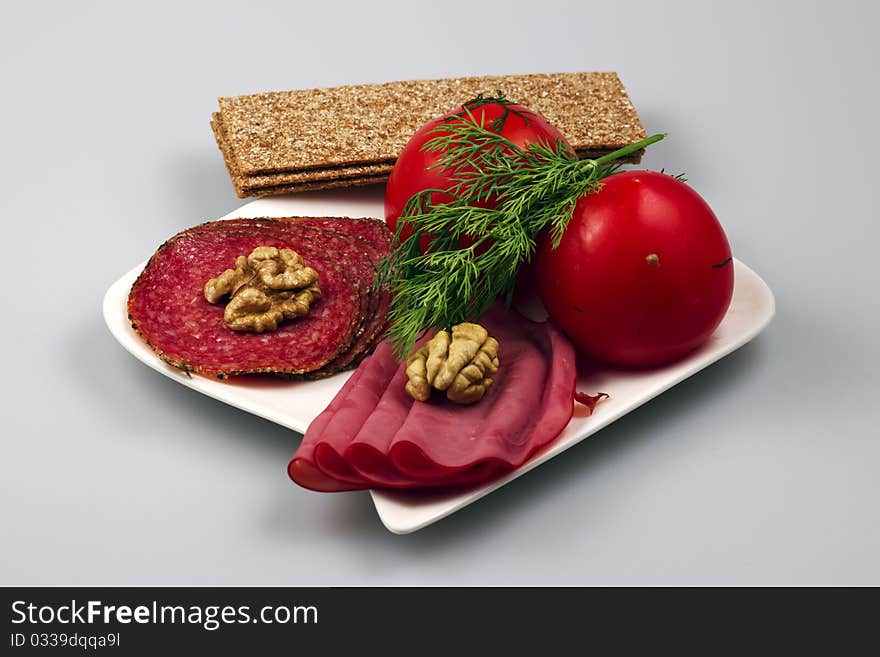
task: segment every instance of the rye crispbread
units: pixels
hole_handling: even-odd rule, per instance
[[[321,183],[339,182],[344,183],[330,187],[344,186],[349,181],[353,186],[385,181],[393,167],[393,161],[389,163],[345,166],[294,172],[282,172],[275,174],[257,174],[249,176],[241,176],[234,167],[234,160],[222,130],[222,126],[219,121],[219,114],[215,112],[211,122],[211,126],[236,192],[241,197],[295,192],[328,188],[317,186]]]
[[[258,94],[219,99],[220,111],[212,116],[211,125],[236,191],[241,197],[374,183],[386,179],[397,156],[414,132],[425,122],[451,110],[480,93],[490,95],[502,90],[507,98],[530,107],[553,123],[565,136],[581,157],[596,157],[647,136],[616,72],[542,74],[408,81]],[[640,153],[630,160],[638,161]]]

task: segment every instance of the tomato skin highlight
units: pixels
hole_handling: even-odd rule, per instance
[[[729,244],[722,228],[710,207],[692,188],[670,176],[651,171],[630,171],[606,177],[602,190],[579,198],[571,221],[557,250],[547,235],[539,245],[536,262],[539,293],[550,317],[566,332],[581,354],[616,365],[639,367],[661,365],[689,353],[705,342],[723,319],[733,294],[734,270]]]
[[[436,128],[446,123],[448,118],[463,111],[460,107],[427,123],[416,132],[401,152],[389,177],[386,189],[384,204],[386,222],[392,231],[396,230],[397,222],[408,200],[415,194],[426,189],[448,190],[452,185],[453,172],[430,168],[438,164],[443,154],[438,152],[428,153],[422,151],[423,145],[431,139],[445,133],[431,132]],[[490,124],[504,113],[506,107],[508,113],[500,134],[518,146],[523,147],[530,143],[542,141],[551,145],[558,140],[568,144],[561,133],[544,118],[521,105],[511,104],[488,103],[470,110],[476,121],[491,130]],[[448,194],[434,193],[431,198],[432,203],[439,204],[455,200]],[[431,240],[430,235],[421,239],[421,248],[424,253]],[[469,246],[473,241],[466,238],[462,241],[462,246]],[[413,231],[407,230],[402,235],[402,239],[409,237]],[[495,207],[491,200],[481,205],[487,207]]]

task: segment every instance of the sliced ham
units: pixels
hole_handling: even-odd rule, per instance
[[[291,478],[305,488],[321,492],[336,492],[357,489],[361,486],[352,486],[328,476],[318,469],[314,462],[314,448],[317,436],[321,435],[338,410],[347,402],[348,397],[357,387],[361,376],[366,368],[362,365],[349,378],[328,406],[311,424],[293,460],[289,463],[288,473]]]
[[[367,358],[350,377],[325,410],[311,423],[304,436],[301,444],[289,466],[288,471],[291,478],[304,487],[324,492],[365,488],[365,480],[356,477],[334,476],[318,468],[316,461],[316,448],[320,441],[326,448],[351,439],[375,405],[373,398],[377,391],[386,386],[397,365],[387,344],[383,343],[377,349],[373,357]]]
[[[354,469],[366,480],[374,482],[379,487],[407,487],[415,485],[417,481],[398,470],[389,460],[388,455],[392,439],[404,424],[415,401],[404,389],[408,379],[404,367],[397,367],[394,374],[377,405],[345,449],[345,457]]]
[[[397,364],[386,342],[355,371],[356,383],[343,388],[328,408],[312,423],[290,466],[292,480],[314,490],[350,490],[356,488],[401,488],[451,486],[482,481],[519,466],[558,436],[571,418],[576,374],[574,349],[568,340],[551,324],[533,322],[497,306],[479,320],[499,341],[501,366],[492,386],[482,400],[469,406],[455,405],[437,393],[429,402],[415,402],[405,391],[405,364]],[[327,479],[316,487],[313,472],[319,472]]]
[[[337,411],[317,438],[315,449],[315,460],[319,468],[333,478],[353,484],[365,486],[369,484],[344,458],[345,450],[355,436],[358,430],[367,420],[379,402],[383,391],[387,388],[398,367],[387,343],[383,343],[377,350],[377,358],[369,358],[368,367],[364,368],[357,388],[348,395],[346,400]]]
[[[463,408],[450,403],[436,404],[415,404],[404,425],[394,437],[390,450],[391,459],[400,470],[416,477],[444,477],[454,472],[489,463],[502,467],[516,467],[559,434],[572,416],[575,379],[575,356],[571,343],[550,324],[537,324],[520,317],[518,322],[505,321],[513,314],[496,309],[484,320],[501,345],[499,355],[504,365],[504,374],[499,386],[493,385],[481,402]],[[438,434],[446,436],[445,440],[439,441],[434,438]]]

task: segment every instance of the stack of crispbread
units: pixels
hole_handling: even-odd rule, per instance
[[[213,114],[211,125],[238,197],[259,196],[385,182],[399,153],[417,129],[430,120],[456,108],[481,93],[490,96],[501,90],[508,99],[527,106],[545,117],[558,128],[581,157],[596,157],[646,137],[644,128],[616,72],[583,72],[575,73],[515,75],[409,81],[256,94],[218,99],[220,111]],[[629,161],[639,161],[640,152]]]

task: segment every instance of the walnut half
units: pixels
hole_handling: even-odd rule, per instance
[[[464,323],[452,327],[452,336],[446,331],[438,331],[430,341],[412,354],[408,360],[406,372],[409,380],[406,386],[407,392],[418,401],[427,401],[430,397],[432,388],[445,392],[448,400],[461,404],[469,404],[480,400],[495,380],[490,377],[497,372],[499,365],[497,340],[489,335],[487,330],[478,324]]]
[[[306,265],[294,250],[263,246],[254,249],[248,257],[240,256],[235,260],[235,269],[227,269],[217,277],[211,279],[204,285],[204,297],[211,303],[218,303],[228,295],[229,299],[224,312],[224,321],[231,330],[261,332],[275,330],[284,319],[291,319],[308,314],[311,303],[321,298],[317,272]]]

